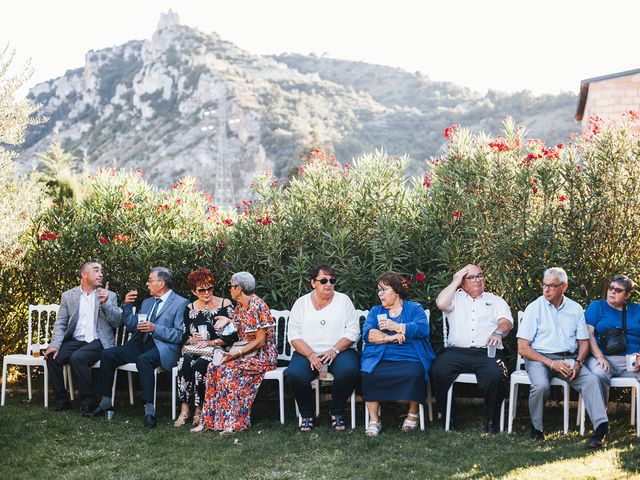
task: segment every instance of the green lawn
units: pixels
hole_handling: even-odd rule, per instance
[[[561,435],[562,411],[561,404],[548,403],[545,420],[550,439],[541,444],[529,440],[526,401],[522,396],[515,434],[483,434],[481,405],[468,405],[459,412],[459,432],[444,432],[438,423],[427,424],[426,431],[400,432],[404,406],[386,405],[383,412],[383,433],[376,439],[364,437],[362,404],[358,404],[358,425],[356,431],[336,432],[329,428],[326,418],[328,405],[323,404],[319,426],[309,435],[297,431],[292,398],[287,398],[287,424],[283,427],[278,423],[276,390],[267,381],[256,400],[251,431],[222,438],[212,432],[190,434],[187,428],[175,429],[170,420],[169,386],[161,383],[158,398],[159,427],[151,431],[142,427],[142,406],[129,407],[124,382],[119,390],[114,421],[83,419],[78,411],[56,412],[42,407],[42,391],[35,391],[33,402],[27,401],[26,384],[10,385],[5,408],[0,408],[0,480],[41,478],[80,479],[129,478],[180,479],[184,478],[309,479],[533,478],[546,479],[581,478],[607,479],[620,478],[640,478],[640,446],[629,423],[628,409],[611,416],[612,433],[605,449],[594,452],[585,447],[586,438],[579,437],[575,425],[575,408],[572,412],[571,434]],[[43,387],[40,377],[34,380],[34,387]]]

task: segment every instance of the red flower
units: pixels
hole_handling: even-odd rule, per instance
[[[59,234],[48,231],[44,231],[44,232],[36,238],[40,241],[44,241],[53,240],[53,241],[57,240],[57,235]]]
[[[225,248],[225,246],[224,242],[221,241],[216,244],[216,248],[219,250],[221,250]]]
[[[568,201],[568,197],[564,195],[560,195],[558,199],[561,203],[566,201],[567,199]]]
[[[454,216],[452,217],[459,218],[461,216],[461,212],[457,210],[455,211],[454,211],[452,215]]]
[[[546,158],[550,160],[553,159],[559,159],[559,152],[555,148],[551,147],[547,149],[543,149],[543,154]]]
[[[308,155],[308,159],[310,160],[315,159],[323,161],[325,160],[325,155],[323,151],[323,150],[317,148],[315,149],[310,151]]]
[[[98,238],[100,239],[99,240],[101,244],[106,245],[104,244],[108,243],[108,239],[106,237],[102,236]]]
[[[211,203],[213,200],[212,196],[210,194],[206,193],[205,193],[203,194],[202,195],[203,199],[208,203]]]
[[[539,191],[538,190],[535,186],[533,189],[532,187],[532,193],[535,194]]]
[[[202,255],[202,251],[199,249],[198,249],[194,251],[194,255],[197,257],[198,257]]]
[[[226,226],[231,227],[233,226],[233,221],[230,219],[224,219],[223,222]]]
[[[126,235],[122,234],[115,234],[113,240],[114,242],[118,242],[127,243],[130,241],[130,237]]]
[[[123,205],[126,209],[130,210],[134,208],[135,207],[135,203],[128,201],[126,202],[124,202]]]
[[[444,132],[444,136],[447,140],[451,140],[452,137],[454,132],[459,128],[459,124],[451,124],[449,127],[445,128]]]
[[[182,199],[181,198],[177,198],[175,201],[176,204],[180,204],[182,203]]]
[[[402,284],[404,288],[409,288],[411,285],[411,280],[409,278],[405,278],[402,280]]]
[[[429,177],[428,173],[425,173],[424,175],[423,182],[423,186],[427,188],[431,187],[432,182],[430,177]]]
[[[298,175],[303,175],[305,174],[305,170],[304,167],[300,167],[298,173],[300,174]]]
[[[418,282],[423,282],[426,280],[426,276],[423,272],[419,271],[420,272],[417,272],[415,276],[415,280]]]
[[[640,120],[640,112],[633,110],[628,110],[626,113],[626,114],[630,119],[635,120]]]
[[[488,146],[492,148],[498,152],[508,151],[512,148],[507,144],[505,139],[501,137],[499,137],[494,140],[495,141],[489,142]]]
[[[563,143],[559,143],[558,145],[557,143],[557,149],[559,150],[564,148],[564,147]]]

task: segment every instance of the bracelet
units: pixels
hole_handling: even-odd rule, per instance
[[[504,333],[502,331],[498,330],[497,330],[493,332],[493,335],[496,335],[502,337],[500,338],[504,338]]]
[[[595,357],[597,358],[595,359],[603,359],[604,357],[604,355],[600,355]]]
[[[579,364],[582,368],[584,364],[583,361],[579,360],[580,359],[575,359],[575,363]]]

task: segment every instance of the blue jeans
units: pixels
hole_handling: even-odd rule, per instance
[[[346,400],[354,390],[359,373],[360,361],[358,353],[350,348],[337,355],[334,361],[329,367],[329,372],[333,374],[332,390],[331,415],[343,415]],[[308,359],[298,353],[294,352],[286,372],[288,385],[293,392],[302,417],[307,418],[314,416],[314,401],[311,383],[318,375],[316,369],[312,370]]]

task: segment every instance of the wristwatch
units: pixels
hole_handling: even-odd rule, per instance
[[[334,347],[333,346],[333,350],[336,354],[336,355],[340,353],[340,350],[338,348]]]

